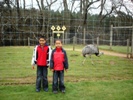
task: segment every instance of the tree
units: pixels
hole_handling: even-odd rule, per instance
[[[108,16],[112,15],[113,14],[119,14],[116,12],[122,11],[123,8],[125,8],[125,12],[129,15],[132,15],[133,17],[133,12],[130,11],[131,8],[128,8],[126,3],[125,0],[110,0],[111,6],[110,4],[110,8],[105,5],[110,1],[108,0],[101,0],[101,5],[100,3],[101,9],[101,10],[99,14],[100,20],[101,21]],[[130,1],[131,0],[127,1],[130,2]],[[102,12],[105,11],[104,13]]]
[[[57,0],[51,0],[49,3],[48,0],[46,0],[47,5],[46,6],[44,5],[44,0],[42,0],[39,2],[39,0],[36,0],[37,3],[41,13],[41,17],[42,17],[42,30],[41,30],[41,33],[43,33],[44,34],[46,32],[47,33],[46,35],[48,37],[48,29],[50,28],[47,25],[49,25],[50,22],[50,16],[49,13],[46,14],[46,9],[49,12],[51,9],[52,4],[54,4]],[[48,17],[46,18],[46,15],[48,15]],[[45,24],[47,24],[46,26]],[[48,20],[46,21],[46,20]],[[47,23],[46,22],[47,22]]]
[[[64,20],[66,28],[67,27],[66,31],[67,31],[66,35],[65,33],[65,38],[69,37],[67,35],[67,33],[69,33],[70,29],[69,27],[70,25],[70,11],[68,9],[68,5],[67,0],[63,0],[64,10],[64,16],[63,16],[65,20]]]
[[[83,36],[84,40],[85,38],[85,34],[87,30],[87,20],[88,16],[87,18],[88,14],[88,10],[92,9],[91,8],[91,4],[92,5],[100,0],[93,0],[95,1],[91,0],[81,0],[80,3],[81,19],[83,19],[83,21],[80,26],[84,26],[82,28],[82,33],[84,33]],[[84,43],[85,45],[85,40]]]

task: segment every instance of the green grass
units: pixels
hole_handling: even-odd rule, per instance
[[[125,53],[126,55],[127,51],[127,46],[112,46],[112,49],[110,50],[110,47],[106,45],[100,45],[99,48],[105,50],[107,50],[121,53]],[[131,47],[129,47],[129,53],[131,53]]]
[[[51,83],[49,87],[50,91],[46,93],[47,92],[41,91],[40,93],[36,93],[34,89],[35,86],[33,85],[29,85],[5,86],[0,86],[0,96],[2,99],[3,100],[19,100],[17,99],[26,100],[30,99],[35,100],[108,100],[132,100],[133,98],[132,94],[133,92],[133,86],[132,88],[133,81],[129,81],[125,80],[127,81],[113,81],[105,82],[101,81],[95,82],[67,82],[66,84],[67,90],[65,94],[60,93],[60,92],[57,94],[53,94],[51,91]]]
[[[49,92],[47,93],[43,91],[42,90],[39,94],[35,92],[35,87],[36,69],[32,70],[30,65],[33,48],[33,47],[27,48],[29,47],[0,47],[0,98],[2,98],[2,100],[16,100],[14,99],[26,100],[30,99],[35,100],[51,100],[55,99],[60,100],[110,100],[132,100],[133,98],[133,60],[128,59],[124,58],[110,56],[104,55],[100,57],[92,56],[92,58],[94,61],[94,65],[92,65],[90,59],[88,58],[84,65],[80,65],[83,59],[81,52],[73,51],[67,51],[68,56],[69,60],[69,69],[67,73],[65,73],[65,77],[66,93],[64,94],[61,93],[55,94],[52,93],[52,73],[49,69],[49,75],[48,73],[49,81]],[[72,46],[65,46],[65,48],[72,48]],[[79,49],[83,48],[79,46],[78,49]]]
[[[107,50],[110,51],[122,53],[126,54],[127,52],[127,46],[112,46],[112,49],[110,49],[110,46],[106,45],[99,45],[99,49],[103,50]],[[81,49],[86,45],[75,45],[75,47],[74,45],[75,49]],[[66,45],[63,47],[67,49],[68,48],[70,48],[72,51],[73,49],[73,45]],[[129,53],[131,53],[131,47],[129,47]]]

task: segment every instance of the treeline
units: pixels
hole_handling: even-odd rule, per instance
[[[0,39],[1,37],[0,45],[27,45],[28,43],[27,41],[28,37],[35,39],[40,35],[44,35],[49,38],[52,34],[51,26],[53,26],[53,24],[56,28],[58,25],[62,27],[64,25],[66,26],[65,37],[65,38],[69,38],[73,36],[73,35],[70,34],[81,34],[85,33],[85,36],[87,39],[92,38],[91,35],[94,38],[98,36],[99,36],[102,38],[109,38],[105,35],[107,34],[108,36],[110,32],[110,27],[111,23],[113,26],[132,26],[133,22],[133,17],[123,12],[118,12],[116,13],[120,13],[116,16],[112,14],[103,19],[100,19],[99,15],[87,14],[86,26],[85,27],[81,27],[84,25],[84,18],[81,18],[81,13],[79,12],[72,12],[68,10],[62,11],[57,11],[45,9],[45,11],[43,12],[39,10],[34,8],[30,9],[25,9],[19,8],[19,12],[17,9],[13,8],[6,7],[2,7],[0,10],[1,17],[0,18]],[[130,37],[131,37],[131,29],[118,29],[120,30],[115,30],[112,32],[119,35],[115,35],[114,39],[126,39]],[[76,35],[81,37],[79,38],[81,38],[85,37],[83,35]],[[69,35],[66,34],[69,33]]]

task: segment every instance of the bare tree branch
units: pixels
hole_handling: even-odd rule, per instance
[[[41,7],[38,0],[36,0],[38,6],[41,12]]]
[[[23,0],[23,5],[24,7],[23,7],[25,11],[25,1],[26,0]]]
[[[105,9],[106,13],[101,19],[100,22],[109,15],[112,14],[112,13],[114,9],[113,5],[111,9],[109,12]]]
[[[45,8],[44,4],[44,0],[40,0],[41,4],[41,7],[43,11]]]
[[[99,14],[99,16],[101,16],[103,12],[104,8],[104,7],[106,0],[101,0],[101,10]]]
[[[100,22],[109,15],[113,13],[114,12],[116,12],[118,14],[117,12],[122,11],[123,6],[124,7],[126,11],[127,14],[128,12],[128,15],[133,15],[133,11],[132,13],[129,9],[131,9],[126,7],[128,6],[125,5],[123,0],[116,0],[118,1],[112,0],[110,1],[112,5],[111,6],[111,10],[110,11],[104,6],[107,1],[105,0],[101,0],[101,10],[99,14],[100,18]],[[103,10],[107,12],[104,14],[103,15]]]
[[[130,13],[133,17],[133,12],[131,12],[124,4],[123,6],[126,10],[129,16]]]
[[[50,11],[50,9],[52,4],[53,4],[58,0],[51,1],[53,0],[50,0],[50,4],[48,1],[49,0],[46,0],[47,4],[49,8]]]
[[[68,8],[67,0],[63,0],[64,9],[65,11],[69,9]]]
[[[72,12],[75,2],[75,0],[72,0],[71,3],[72,3],[70,11]]]
[[[5,4],[6,3],[8,7],[10,12],[10,17],[12,13],[11,9],[10,2],[9,0],[5,0]]]
[[[20,18],[20,14],[19,5],[19,0],[16,0],[17,8],[17,12],[18,18]]]
[[[87,3],[85,7],[85,3],[84,5],[85,1],[83,4],[85,8],[84,9],[84,20],[83,25],[86,25],[87,16],[88,8],[93,4],[100,1],[101,0],[97,0],[90,2],[87,0],[86,0],[86,4]]]

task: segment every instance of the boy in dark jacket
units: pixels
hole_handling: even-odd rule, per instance
[[[59,84],[59,88],[62,93],[65,93],[64,78],[64,68],[67,73],[68,65],[68,61],[66,52],[62,47],[62,43],[60,39],[59,41],[59,39],[55,41],[55,46],[56,48],[52,51],[50,63],[50,67],[53,72],[53,84],[52,89],[53,87],[53,93],[58,93],[58,82]],[[59,78],[59,83],[58,81]]]
[[[51,53],[52,51],[50,46],[46,45],[46,41],[45,37],[41,36],[39,39],[39,45],[37,45],[34,49],[33,54],[32,61],[31,65],[32,63],[32,68],[33,70],[36,63],[37,65],[37,71],[36,86],[36,92],[40,92],[41,86],[41,82],[44,90],[45,91],[47,92],[48,90],[48,83],[47,76],[48,72],[47,68],[48,68],[51,55]],[[42,79],[42,83],[41,81]]]

